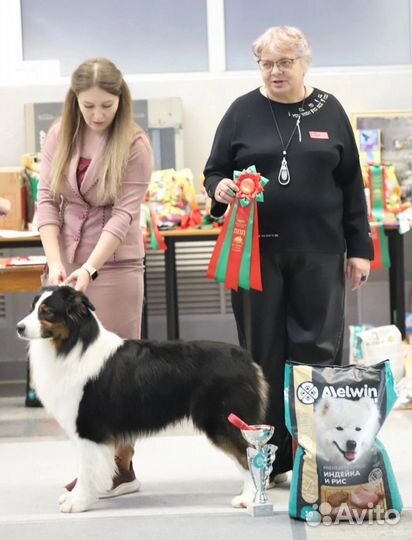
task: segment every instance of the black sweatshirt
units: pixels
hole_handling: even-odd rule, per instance
[[[279,252],[292,251],[320,253],[343,253],[346,248],[348,257],[373,258],[373,249],[370,237],[366,205],[358,152],[349,120],[342,106],[335,97],[318,89],[313,90],[303,103],[283,104],[269,100],[256,89],[236,99],[223,117],[217,129],[210,156],[204,170],[206,191],[212,199],[218,182],[224,177],[233,178],[233,171],[245,169],[254,164],[258,172],[270,180],[264,189],[264,203],[258,203],[260,234],[271,239],[271,249]],[[296,129],[287,151],[287,160],[291,181],[286,187],[279,184],[278,179],[283,151],[295,127],[299,112],[301,112],[300,129]],[[218,216],[224,213],[227,206],[212,200],[212,214]],[[269,107],[273,110],[283,141],[282,145]]]

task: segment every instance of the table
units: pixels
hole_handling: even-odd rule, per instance
[[[165,262],[165,277],[166,299],[167,329],[167,339],[172,340],[179,339],[180,335],[179,328],[178,301],[178,295],[175,246],[177,242],[204,241],[216,240],[220,230],[215,228],[209,229],[201,229],[187,228],[189,229],[161,231],[163,237],[168,249],[164,252]]]
[[[162,235],[168,248],[165,254],[165,271],[167,324],[167,336],[169,340],[179,339],[178,293],[176,267],[175,243],[179,242],[215,240],[219,233],[219,229],[204,230],[190,229],[163,231]],[[405,324],[405,281],[404,258],[404,235],[399,234],[397,226],[389,223],[385,228],[385,232],[388,238],[388,243],[391,261],[391,266],[388,270],[389,274],[390,318],[390,323],[398,326],[404,340],[406,331]]]
[[[41,282],[40,278],[43,270],[43,265],[24,265],[26,266],[0,267],[0,293],[35,292],[41,288]],[[41,247],[40,236],[19,237],[0,237],[0,248],[14,248],[21,247],[26,248],[37,247]]]
[[[43,265],[6,266],[3,266],[4,259],[0,259],[0,293],[37,292],[41,287],[41,275],[43,271]]]
[[[169,340],[179,339],[180,335],[179,326],[178,303],[178,295],[175,246],[177,242],[202,241],[216,240],[220,229],[190,229],[160,231],[168,248],[165,252],[166,313],[167,319],[167,336]],[[389,271],[390,317],[390,323],[396,325],[401,332],[403,339],[405,336],[405,282],[404,259],[404,244],[403,235],[399,234],[396,225],[385,225],[385,230],[388,240],[391,263]],[[18,238],[0,238],[0,247],[8,248],[23,247],[27,248],[34,247],[41,247],[40,237]],[[142,322],[142,329],[147,328],[146,319]],[[144,313],[148,312],[145,305]]]

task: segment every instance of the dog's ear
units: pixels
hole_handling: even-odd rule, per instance
[[[80,292],[77,293],[81,296],[81,301],[89,310],[94,311],[95,311],[95,307],[94,306],[89,299],[84,293]]]
[[[67,312],[71,317],[80,318],[84,317],[87,314],[88,310],[95,311],[95,308],[86,295],[82,291],[73,291],[68,300],[67,305]]]
[[[359,400],[359,404],[361,404],[369,414],[371,419],[380,417],[380,413],[379,408],[373,398],[369,397],[364,397]]]
[[[327,414],[329,409],[330,409],[331,403],[329,398],[327,397],[325,397],[316,404],[316,411],[321,415],[325,415]]]

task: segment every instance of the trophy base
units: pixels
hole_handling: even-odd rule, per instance
[[[251,515],[253,517],[260,517],[269,516],[273,515],[274,511],[273,508],[273,504],[269,502],[265,503],[253,503],[247,506],[247,513]]]

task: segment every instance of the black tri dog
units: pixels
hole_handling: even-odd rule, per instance
[[[239,430],[228,422],[227,417],[232,412],[250,424],[260,424],[264,420],[267,401],[267,384],[259,367],[245,350],[233,345],[208,341],[176,341],[126,340],[105,329],[96,316],[93,305],[84,294],[66,286],[46,290],[34,299],[31,313],[17,324],[18,337],[29,340],[29,353],[33,384],[42,403],[76,444],[79,456],[78,481],[73,491],[65,491],[59,500],[61,512],[81,512],[90,508],[100,496],[110,490],[116,469],[114,454],[115,446],[156,432],[185,418],[191,419],[196,428],[205,433],[209,440],[236,460],[244,471],[243,492],[232,499],[232,506],[243,507],[252,500],[255,491],[247,471],[246,444]]]

